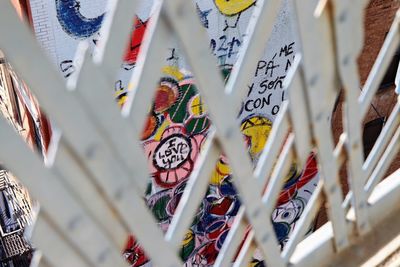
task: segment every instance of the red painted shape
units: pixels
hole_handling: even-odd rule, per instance
[[[308,183],[311,179],[313,179],[318,172],[317,163],[316,159],[314,154],[312,153],[307,160],[305,168],[298,181],[297,181],[290,187],[285,190],[283,190],[280,194],[277,205],[282,205],[286,203],[293,198],[293,197],[297,191],[298,190]]]
[[[136,18],[134,25],[134,30],[131,37],[131,41],[126,50],[124,57],[124,62],[125,62],[129,64],[133,64],[136,62],[140,49],[141,44],[146,30],[147,23],[148,21],[143,22],[138,18]]]
[[[131,235],[130,234],[124,253],[124,255],[127,261],[134,266],[141,266],[148,262],[150,260],[149,259],[145,254],[144,250],[140,247],[135,238]]]

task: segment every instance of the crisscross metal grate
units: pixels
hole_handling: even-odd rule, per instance
[[[102,27],[103,36],[94,59],[90,58],[83,44],[79,50],[81,61],[79,73],[66,85],[42,51],[28,27],[19,21],[9,1],[0,1],[0,45],[15,69],[30,87],[47,113],[53,118],[61,132],[50,151],[45,166],[38,156],[32,153],[5,120],[0,120],[1,161],[19,177],[42,205],[34,231],[34,242],[44,254],[44,259],[35,263],[44,266],[128,266],[121,255],[128,234],[133,233],[156,266],[182,266],[179,254],[180,244],[184,237],[208,184],[209,177],[222,151],[229,161],[242,203],[240,210],[217,258],[215,266],[246,265],[258,247],[268,266],[318,266],[339,260],[355,247],[369,246],[359,241],[375,232],[399,209],[400,175],[399,170],[380,183],[388,166],[400,149],[400,104],[399,100],[368,158],[364,162],[361,144],[361,122],[391,59],[400,42],[399,14],[395,20],[368,80],[361,93],[356,62],[363,40],[363,12],[367,1],[295,1],[296,12],[303,53],[297,57],[285,80],[288,96],[275,121],[264,151],[254,168],[247,153],[236,117],[259,57],[263,52],[281,1],[257,1],[238,59],[226,84],[209,49],[209,40],[198,18],[193,0],[155,0],[153,11],[131,81],[135,88],[129,94],[127,103],[121,112],[110,96],[109,88],[114,86],[113,74],[117,72],[138,1],[120,0],[109,2],[109,13]],[[164,45],[172,36],[176,36],[191,68],[213,123],[202,152],[191,175],[167,233],[163,234],[142,198],[149,178],[146,161],[139,140],[156,84],[154,70],[161,70]],[[317,152],[321,179],[308,205],[283,251],[279,249],[270,217],[283,184],[283,178],[295,158],[302,166],[313,149]],[[338,145],[334,145],[329,120],[331,104],[342,86],[345,90],[345,130]],[[305,234],[320,208],[325,198],[330,222],[304,240]],[[339,168],[347,163],[351,192],[346,198],[342,194],[338,178]],[[248,225],[252,230],[245,236]]]

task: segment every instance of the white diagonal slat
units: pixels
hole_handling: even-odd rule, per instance
[[[372,173],[370,179],[367,183],[365,187],[368,196],[370,195],[375,187],[381,180],[400,149],[400,127],[398,127],[388,146],[388,148],[383,154],[376,167]]]
[[[53,265],[62,248],[75,259],[74,266],[125,266],[119,254],[127,232],[133,233],[156,266],[177,266],[182,264],[177,254],[177,248],[198,206],[207,184],[207,174],[211,171],[220,152],[224,152],[231,163],[234,181],[242,201],[242,206],[217,258],[216,266],[230,266],[247,228],[251,228],[234,266],[242,266],[248,263],[256,247],[260,248],[268,266],[284,266],[289,259],[291,264],[302,266],[316,265],[323,259],[335,259],[335,250],[347,249],[349,236],[355,235],[353,226],[371,222],[371,227],[376,230],[378,214],[389,215],[395,208],[397,187],[383,190],[381,186],[376,187],[399,148],[398,104],[395,108],[367,161],[363,164],[361,149],[355,145],[361,140],[360,123],[400,40],[398,14],[361,95],[358,89],[358,75],[354,64],[362,39],[361,33],[364,0],[350,2],[321,0],[315,11],[315,0],[296,5],[303,50],[303,59],[297,58],[295,64],[302,67],[292,68],[285,82],[285,88],[290,88],[289,101],[283,104],[255,171],[246,150],[236,117],[252,73],[252,68],[263,50],[281,1],[257,1],[238,59],[225,88],[215,60],[210,54],[204,29],[199,25],[193,2],[183,0],[155,1],[154,9],[131,82],[134,88],[121,114],[111,98],[111,87],[123,55],[132,25],[137,1],[120,0],[108,2],[108,13],[101,31],[101,37],[94,60],[84,59],[81,71],[76,73],[74,90],[66,91],[63,80],[58,76],[33,40],[27,27],[20,24],[9,2],[0,2],[0,45],[6,52],[10,61],[36,94],[43,107],[61,128],[63,135],[46,167],[13,135],[8,126],[1,128],[0,137],[8,138],[0,157],[25,181],[32,192],[41,200],[48,229],[55,235],[38,238]],[[169,230],[164,237],[142,198],[149,175],[139,143],[140,136],[163,63],[165,45],[170,41],[172,35],[177,37],[193,70],[197,87],[205,100],[216,131],[210,134],[208,142],[190,178]],[[270,215],[280,191],[282,180],[293,157],[292,146],[296,149],[296,159],[303,162],[314,147],[317,152],[320,173],[323,180],[319,185],[283,254],[286,263],[281,258],[270,220]],[[345,117],[347,123],[343,137],[335,148],[328,119],[340,85],[338,77],[346,89],[345,104],[350,106]],[[297,245],[321,204],[322,189],[326,195],[329,206],[328,210],[333,232],[320,231],[310,236],[318,238],[304,250],[305,241]],[[337,173],[342,164],[349,164],[352,188],[344,204]],[[360,205],[365,201],[364,188],[368,195],[375,189],[364,212],[360,212]],[[27,57],[40,64],[41,68],[32,68],[24,62]],[[355,205],[345,220],[350,199]],[[17,156],[25,160],[24,166],[16,165]],[[39,178],[34,183],[25,178],[32,175]],[[373,200],[377,194],[385,195],[378,202]],[[41,236],[47,230],[41,223]],[[72,222],[72,231],[68,231],[68,221]],[[371,178],[363,189],[363,184],[371,174]],[[13,25],[13,33],[9,32],[9,24]],[[388,203],[387,210],[382,208],[383,203]],[[45,183],[53,189],[46,191]],[[53,248],[52,241],[60,246]],[[77,222],[72,219],[83,217]],[[64,213],[58,213],[61,206]],[[352,37],[356,42],[348,42]]]
[[[237,258],[234,264],[233,263],[233,267],[241,267],[248,266],[250,260],[256,248],[254,245],[253,241],[252,241],[254,237],[254,231],[250,232],[245,240]]]
[[[118,68],[121,64],[123,56],[133,29],[133,25],[136,11],[138,7],[139,1],[125,0],[117,0],[115,1],[108,1],[107,9],[107,14],[104,20],[100,31],[101,39],[97,46],[97,50],[94,58],[95,62],[101,64],[101,72],[106,75],[110,82],[114,83],[115,76],[117,73]]]
[[[52,141],[58,144],[51,144],[48,154],[54,154],[54,158],[50,166],[55,170],[66,185],[70,186],[71,190],[76,192],[76,197],[88,211],[98,223],[102,225],[107,232],[112,233],[111,237],[119,248],[122,249],[125,244],[128,231],[126,226],[118,215],[113,211],[114,207],[103,197],[103,193],[88,179],[85,177],[90,176],[88,172],[81,167],[76,157],[71,150],[62,139],[59,141],[54,140],[54,133]],[[56,152],[52,153],[53,147]]]
[[[310,228],[311,223],[316,219],[316,216],[320,210],[323,201],[322,194],[322,182],[320,181],[317,186],[305,209],[304,212],[297,223],[293,233],[292,234],[282,253],[282,255],[286,262],[288,262],[295,249],[297,245],[304,237],[307,232]]]
[[[15,30],[10,38],[2,39],[5,49],[14,50],[12,39],[23,38],[24,42],[18,50],[18,54],[10,52],[15,57],[8,57],[17,69],[26,74],[24,79],[31,87],[46,110],[53,110],[52,114],[71,145],[95,175],[96,180],[109,197],[114,200],[115,204],[119,209],[121,216],[126,219],[127,224],[145,249],[148,255],[159,256],[165,253],[165,258],[169,261],[169,265],[179,265],[180,261],[177,256],[167,245],[162,237],[162,233],[155,223],[154,219],[147,208],[142,198],[137,194],[131,193],[137,191],[136,182],[125,175],[123,166],[109,152],[113,150],[100,135],[101,130],[93,122],[89,114],[81,104],[79,99],[74,94],[63,90],[61,77],[55,73],[51,77],[47,75],[54,72],[51,64],[45,60],[43,54],[38,46],[33,40],[28,29],[22,26],[8,2],[1,2],[1,6],[10,10],[10,16],[5,18],[15,22]],[[33,71],[29,71],[20,57],[31,55],[33,50],[34,55],[39,58],[42,63],[41,68],[37,68]],[[1,22],[0,31],[9,34]],[[156,262],[168,263],[153,256]],[[161,240],[154,244],[151,239]],[[140,217],[135,216],[135,213],[141,213]],[[81,132],[73,129],[80,127]],[[62,97],[62,101],[57,100]]]
[[[294,138],[292,134],[287,140],[272,174],[271,180],[263,197],[263,201],[269,214],[271,214],[276,204],[276,200],[283,185],[284,180],[283,178],[289,170],[293,158],[292,149]],[[221,265],[215,265],[218,266],[226,266],[232,258],[237,249],[240,241],[240,237],[244,235],[245,230],[248,225],[245,219],[244,214],[244,210],[245,209],[241,208],[236,217],[235,222],[228,234],[227,240],[231,241],[224,243],[221,253],[229,252],[229,258],[227,255],[226,259],[222,259],[223,256],[217,258],[217,263]],[[249,243],[253,242],[254,232],[252,229],[250,232],[252,234],[247,237]],[[257,193],[262,194],[264,186],[258,189]]]
[[[297,15],[300,35],[302,40],[304,73],[307,86],[307,97],[310,101],[310,110],[313,128],[314,139],[318,150],[317,156],[319,164],[319,168],[321,176],[324,181],[324,187],[329,205],[328,214],[335,232],[335,238],[336,246],[339,250],[344,248],[348,243],[348,229],[346,225],[345,213],[341,207],[343,198],[338,177],[338,168],[337,163],[333,155],[334,146],[330,124],[327,118],[330,116],[329,104],[336,98],[338,91],[336,87],[334,62],[335,63],[333,42],[332,37],[332,28],[330,25],[330,16],[326,8],[322,10],[316,17],[315,14],[315,6],[310,2],[301,5],[296,2]]]
[[[168,21],[176,32],[186,56],[196,78],[196,83],[209,108],[209,114],[216,128],[218,137],[222,147],[228,158],[233,171],[234,179],[243,202],[246,206],[246,212],[252,225],[256,232],[256,239],[258,244],[266,259],[267,263],[276,266],[281,266],[282,262],[279,253],[276,240],[271,235],[273,229],[267,212],[263,207],[260,197],[254,194],[258,190],[252,174],[252,169],[249,157],[245,151],[244,143],[235,118],[234,106],[225,103],[225,96],[223,82],[222,78],[216,68],[215,60],[210,53],[206,42],[207,38],[204,31],[199,21],[194,21],[188,18],[196,17],[196,12],[194,4],[189,2],[175,1],[166,2],[165,11],[168,17]],[[191,27],[179,27],[184,24]],[[235,155],[242,155],[242,158],[235,157]],[[199,34],[192,35],[193,30]]]
[[[364,163],[363,169],[366,173],[366,177],[369,177],[376,166],[380,158],[387,147],[391,137],[394,135],[396,129],[400,124],[400,102],[399,100],[389,117],[384,126],[370,153]]]
[[[278,0],[264,0],[256,2],[252,16],[249,21],[246,33],[246,37],[240,49],[237,61],[236,62],[229,77],[226,87],[226,91],[231,95],[232,103],[236,106],[243,100],[247,91],[242,88],[246,88],[247,84],[251,84],[251,79],[254,73],[254,66],[256,66],[258,61],[265,49],[265,45],[271,32],[280,7],[281,7],[283,2]],[[256,37],[260,41],[255,42],[253,41]]]
[[[146,160],[142,148],[139,143],[139,131],[135,130],[132,124],[127,121],[123,118],[117,105],[112,98],[112,94],[110,89],[112,84],[108,82],[104,73],[100,73],[100,69],[94,65],[89,53],[85,53],[87,48],[84,44],[78,50],[76,58],[85,59],[81,68],[77,66],[77,70],[74,74],[79,75],[76,85],[72,85],[72,81],[69,82],[70,89],[74,88],[74,93],[80,101],[82,106],[87,107],[89,113],[90,111],[91,120],[97,124],[109,142],[111,147],[117,160],[120,164],[124,164],[124,168],[119,172],[124,172],[124,177],[129,177],[128,180],[136,180],[138,185],[137,192],[143,194],[148,183],[149,179],[148,171],[141,167],[146,165]]]
[[[364,158],[362,146],[362,123],[361,125],[362,115],[358,101],[360,84],[357,61],[358,57],[361,52],[363,45],[363,41],[361,37],[357,38],[355,42],[349,43],[347,40],[353,36],[363,36],[364,11],[367,1],[335,1],[334,15],[336,24],[335,30],[337,50],[336,57],[341,83],[343,85],[346,99],[344,122],[344,130],[347,134],[346,146],[349,164],[347,169],[348,175],[348,180],[353,193],[352,200],[357,219],[356,223],[358,232],[367,232],[370,228],[366,206],[366,195],[363,189],[363,185],[365,178],[365,173],[362,169]]]
[[[41,213],[36,222],[32,241],[46,254],[46,262],[48,262],[50,266],[68,267],[73,266],[85,267],[89,267],[94,266],[89,263],[81,253],[74,248],[72,244],[66,242],[65,237],[60,234],[55,227],[51,223],[47,215],[43,213]],[[37,266],[42,266],[41,264],[43,261],[40,256]],[[33,267],[35,256],[30,267]],[[41,252],[35,252],[36,254]]]
[[[394,54],[398,48],[400,41],[400,30],[399,32],[400,24],[400,10],[396,14],[394,21],[387,35],[384,43],[381,49],[366,81],[361,94],[358,100],[360,104],[361,110],[361,115],[365,115],[369,108],[369,106],[381,82],[392,59]]]
[[[193,220],[194,216],[200,205],[205,195],[209,185],[209,179],[220,155],[220,151],[217,146],[214,139],[214,132],[212,129],[210,134],[209,132],[207,143],[204,146],[203,150],[196,162],[188,181],[184,192],[179,203],[166,235],[166,238],[171,246],[177,248],[181,243],[184,237],[184,236]]]
[[[311,150],[312,150],[310,124],[308,106],[307,100],[305,96],[304,84],[301,66],[301,55],[297,54],[292,66],[289,70],[286,78],[285,78],[284,88],[287,88],[288,94],[288,101],[297,104],[289,106],[290,112],[291,124],[293,125],[295,136],[294,134],[297,160],[297,164],[300,166],[305,166]]]
[[[111,190],[117,193],[119,189],[125,186],[121,179],[124,175],[121,171],[120,164],[110,152],[110,147],[101,135],[99,130],[93,122],[91,118],[74,93],[64,90],[64,83],[59,75],[55,71],[51,63],[47,61],[45,56],[33,39],[27,27],[22,26],[8,2],[1,2],[1,9],[9,9],[10,16],[0,18],[13,21],[15,25],[13,33],[9,38],[1,38],[3,50],[10,51],[9,61],[13,62],[14,67],[21,72],[24,79],[41,103],[45,110],[51,110],[52,117],[58,124],[62,131],[65,138],[87,165],[91,170],[108,177],[112,176],[116,177],[110,185]],[[24,58],[32,57],[34,55],[32,60],[41,62],[41,68],[30,68],[24,62]],[[8,29],[1,22],[0,31],[4,33],[4,36],[10,35]],[[13,41],[22,39],[21,46],[17,48],[13,45]],[[75,131],[74,127],[78,127],[81,131]],[[13,53],[16,49],[19,52]]]
[[[134,88],[128,95],[128,99],[122,110],[123,115],[130,121],[132,121],[135,128],[139,131],[143,128],[149,108],[149,101],[154,95],[155,90],[158,84],[159,77],[161,77],[161,69],[163,66],[163,61],[165,49],[164,43],[168,43],[170,39],[170,31],[162,17],[161,12],[164,1],[162,0],[156,0],[153,8],[154,12],[147,26],[145,37],[141,44],[141,51],[136,62],[136,66],[130,81]]]
[[[115,245],[110,242],[107,233],[100,227],[93,220],[81,206],[81,205],[67,189],[60,178],[55,175],[49,169],[45,168],[38,155],[31,151],[19,136],[18,137],[15,133],[4,119],[0,119],[0,139],[8,141],[2,145],[0,153],[1,161],[5,163],[19,178],[30,190],[33,196],[41,202],[43,210],[50,214],[55,222],[66,237],[90,260],[93,265],[100,266],[109,266],[112,262],[117,266],[127,266],[120,256],[119,250]],[[24,162],[24,168],[20,168],[20,162]],[[36,179],[31,179],[32,175]]]
[[[261,189],[264,188],[269,178],[275,164],[275,160],[278,156],[281,148],[287,136],[290,126],[288,116],[288,102],[283,103],[282,109],[275,120],[273,126],[266,144],[255,170],[255,174],[256,178],[259,182],[259,186]]]
[[[284,184],[287,173],[289,173],[292,162],[293,164],[294,155],[293,157],[294,134],[290,134],[283,148],[280,156],[278,160],[271,176],[271,179],[266,190],[263,197],[263,201],[268,209],[268,213],[271,214],[276,206],[277,201],[280,193]]]
[[[244,207],[241,207],[236,216],[236,218],[228,234],[217,258],[214,265],[217,267],[226,267],[231,266],[234,259],[235,254],[240,247],[239,247],[244,237],[248,223],[245,222],[244,211]]]

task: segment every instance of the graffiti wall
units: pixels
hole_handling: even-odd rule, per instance
[[[206,139],[211,122],[208,116],[206,107],[196,87],[195,79],[176,45],[169,43],[164,65],[163,72],[141,136],[144,152],[148,159],[148,167],[152,177],[145,196],[148,206],[164,231],[168,228],[187,182]],[[283,82],[299,48],[299,43],[295,36],[293,11],[290,1],[284,1],[263,55],[254,67],[254,75],[252,83],[248,85],[248,92],[238,116],[238,124],[248,147],[248,151],[255,165],[266,143],[274,121],[286,98]],[[99,30],[106,11],[106,0],[31,0],[33,18],[38,41],[46,48],[60,72],[67,79],[75,69],[73,58],[78,43],[83,40],[88,40],[94,49],[99,38]],[[222,154],[210,179],[208,190],[182,243],[181,256],[187,266],[209,266],[213,265],[240,207],[240,199],[234,186],[228,161]],[[245,37],[246,28],[257,0],[194,0],[199,18],[210,38],[210,50],[218,60],[222,73],[227,80]],[[290,172],[286,175],[284,188],[279,197],[278,204],[272,215],[272,219],[279,243],[283,247],[287,241],[306,205],[318,181],[317,166],[314,154],[310,154],[306,166],[298,166],[293,162]],[[151,1],[144,1],[133,23],[131,40],[127,47],[119,75],[116,79],[114,90],[117,102],[123,105],[130,86],[127,81],[134,68],[147,23],[150,18]],[[130,237],[124,256],[134,266],[142,266],[151,264],[134,238]],[[255,254],[254,266],[263,264]]]

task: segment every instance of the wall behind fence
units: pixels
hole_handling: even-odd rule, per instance
[[[148,159],[149,171],[153,174],[146,193],[147,203],[164,231],[168,228],[189,176],[200,153],[211,124],[206,107],[197,91],[194,79],[178,45],[172,41],[167,47],[164,65],[158,88],[142,134],[143,147]],[[252,160],[256,163],[263,149],[274,121],[286,96],[283,87],[283,81],[300,46],[296,36],[292,6],[289,1],[284,1],[270,38],[266,43],[265,53],[254,68],[254,75],[252,83],[248,85],[248,94],[238,115],[238,120]],[[106,0],[31,0],[33,23],[37,39],[52,59],[60,74],[67,78],[76,70],[75,54],[79,42],[87,41],[93,53],[100,36],[99,31],[106,12]],[[225,239],[240,206],[240,201],[231,180],[231,174],[227,160],[222,154],[211,178],[209,187],[196,216],[182,244],[181,256],[188,266],[212,265]],[[240,47],[246,37],[246,27],[257,0],[240,0],[196,0],[196,4],[199,17],[210,38],[210,49],[217,59],[224,76],[228,79]],[[274,226],[280,245],[284,245],[302,213],[316,185],[318,178],[315,156],[311,154],[305,168],[294,163],[286,178],[286,183],[272,216]],[[151,1],[143,1],[141,9],[132,25],[134,30],[113,89],[118,103],[123,106],[130,86],[129,79],[134,69],[141,42],[151,13]],[[124,254],[134,267],[147,264],[148,260],[134,238],[130,237],[127,248]]]

